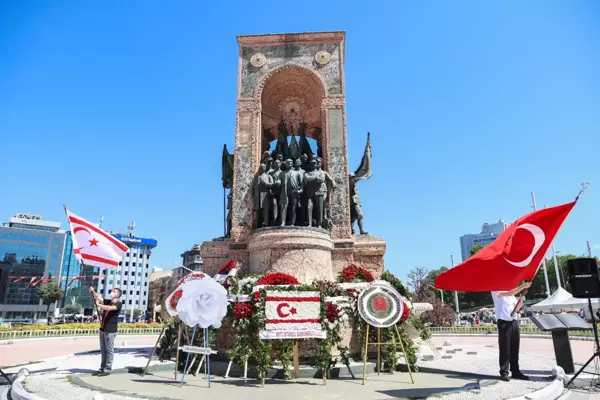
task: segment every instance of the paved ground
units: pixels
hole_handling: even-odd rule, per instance
[[[93,400],[99,392],[74,386],[67,377],[74,374],[85,383],[120,392],[102,394],[104,400],[119,400],[131,398],[131,388],[135,386],[135,392],[141,395],[152,393],[156,396],[184,400],[198,397],[198,393],[208,390],[202,376],[185,378],[187,383],[182,389],[174,384],[172,372],[158,372],[144,378],[131,374],[115,374],[106,378],[94,378],[85,374],[98,368],[99,354],[82,354],[97,349],[97,338],[29,340],[0,345],[0,362],[4,365],[16,365],[54,356],[61,357],[34,364],[28,367],[34,374],[26,379],[26,388],[49,400],[64,399],[67,392],[70,398]],[[550,371],[554,363],[554,353],[551,339],[522,339],[521,365],[524,371],[534,377],[532,381],[503,383],[495,380],[497,373],[497,345],[495,336],[483,337],[434,337],[434,343],[440,346],[447,340],[453,345],[450,349],[461,349],[449,360],[419,361],[421,367],[451,370],[464,373],[475,373],[479,376],[455,374],[431,374],[422,372],[415,375],[420,397],[425,397],[443,388],[464,391],[435,397],[451,400],[483,400],[504,399],[534,391],[548,384]],[[245,385],[243,380],[215,378],[210,394],[218,397],[246,399],[259,398],[266,400],[278,398],[301,399],[315,398],[334,399],[340,398],[361,400],[412,397],[417,395],[406,374],[372,376],[364,388],[359,380],[330,380],[324,388],[321,380],[303,379],[291,382],[269,381],[265,389],[260,389],[256,381],[252,380]],[[157,337],[136,337],[126,336],[117,339],[119,351],[115,358],[115,368],[120,368],[145,365],[146,356]],[[572,341],[571,345],[576,363],[585,361],[593,349],[593,341]],[[581,391],[571,394],[570,400],[600,399],[600,396]],[[6,372],[18,372],[18,368],[5,368]],[[65,357],[75,352],[81,354],[75,356]],[[128,347],[123,347],[123,342],[127,342]],[[478,387],[482,388],[464,392]]]

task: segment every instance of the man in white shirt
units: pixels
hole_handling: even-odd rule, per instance
[[[524,298],[522,295],[518,300],[515,296],[530,287],[532,283],[525,283],[512,290],[503,292],[498,291],[492,292],[492,296],[497,320],[499,345],[499,357],[500,373],[502,381],[509,381],[508,370],[509,372],[509,366],[513,379],[526,380],[530,379],[519,370],[519,358],[520,334],[518,316],[519,312],[523,306]]]

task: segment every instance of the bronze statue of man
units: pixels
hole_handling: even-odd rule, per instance
[[[363,230],[363,215],[361,205],[360,195],[358,189],[356,185],[357,181],[354,174],[350,174],[350,180],[349,178],[350,188],[350,200],[351,222],[351,230],[352,234],[355,234],[354,223],[357,222],[359,229],[359,234],[364,235],[368,233]]]
[[[227,220],[226,237],[230,236],[231,232],[232,224],[232,190],[230,190],[227,196]]]
[[[306,193],[307,205],[307,220],[309,228],[313,226],[313,218],[315,218],[317,227],[320,227],[318,216],[313,215],[314,209],[319,200],[318,197],[322,185],[325,181],[324,175],[319,173],[316,166],[317,162],[316,158],[313,158],[309,161],[310,165],[310,170],[304,174],[304,188]]]
[[[316,157],[316,171],[319,178],[318,180],[322,182],[320,187],[316,194],[316,204],[317,208],[316,217],[317,227],[323,227],[323,223],[325,215],[325,202],[327,198],[328,189],[335,190],[336,185],[332,178],[326,171],[322,170],[322,160],[320,157]]]
[[[288,202],[289,196],[288,192],[289,184],[289,177],[292,170],[292,159],[286,159],[282,166],[282,170],[279,176],[280,182],[279,209],[280,226],[285,226],[287,221],[288,209]]]
[[[277,157],[273,162],[273,167],[268,173],[272,178],[273,184],[271,188],[271,194],[270,198],[271,200],[271,207],[273,215],[273,220],[275,223],[278,221],[278,217],[279,205],[281,193],[281,175],[284,173],[281,169],[281,162]]]
[[[253,187],[254,220],[255,227],[264,227],[268,226],[270,209],[270,191],[273,184],[273,177],[267,173],[266,166],[265,164],[261,163],[259,167],[259,173],[255,180]]]
[[[286,193],[288,198],[285,204],[284,215],[287,215],[287,210],[289,203],[292,206],[290,220],[291,225],[297,225],[297,209],[302,205],[301,201],[303,192],[303,180],[304,172],[301,168],[302,162],[300,159],[295,159],[293,169],[288,170],[287,174],[287,188]],[[302,216],[302,208],[300,214]]]

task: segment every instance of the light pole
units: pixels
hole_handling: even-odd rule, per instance
[[[457,291],[454,291],[455,306],[456,312],[456,319],[457,323],[460,323],[460,311],[459,306],[458,295]],[[451,268],[455,267],[454,266],[454,262],[453,255],[450,255],[451,263]]]
[[[588,255],[591,259],[592,258],[592,254],[590,241],[587,241],[586,243],[587,245]]]
[[[550,297],[550,289],[548,276],[545,259],[545,254],[542,263],[544,276],[546,288],[546,293],[547,297]],[[535,212],[536,210],[536,204],[534,192],[531,192],[532,203],[532,207]]]

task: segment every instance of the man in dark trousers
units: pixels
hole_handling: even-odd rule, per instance
[[[117,288],[113,288],[111,292],[111,299],[103,299],[91,286],[89,290],[97,303],[97,308],[105,311],[100,320],[100,325],[99,334],[101,354],[101,365],[99,370],[92,374],[96,376],[105,376],[109,375],[111,370],[114,356],[114,344],[118,328],[118,317],[122,307],[122,303],[120,301],[120,297],[122,293],[121,289]]]
[[[509,368],[513,379],[524,380],[530,380],[519,370],[519,360],[520,332],[518,316],[524,302],[524,296],[520,296],[518,300],[515,296],[530,287],[532,283],[525,283],[512,290],[504,292],[496,291],[492,293],[497,321],[499,345],[499,357],[500,373],[502,381],[510,381],[508,374]]]

